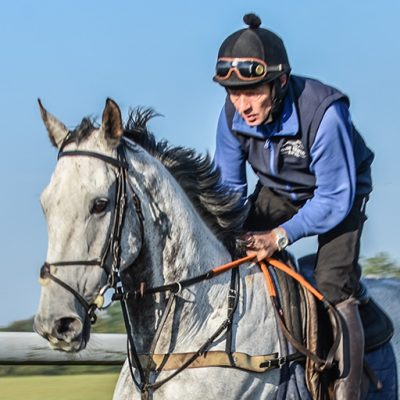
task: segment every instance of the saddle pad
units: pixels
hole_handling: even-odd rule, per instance
[[[394,333],[394,327],[392,321],[388,316],[378,305],[372,298],[367,298],[366,301],[360,303],[359,309],[360,315],[364,329],[365,343],[365,352],[373,351],[389,341],[392,337]]]

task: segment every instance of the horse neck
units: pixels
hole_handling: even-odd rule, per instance
[[[202,220],[181,188],[174,179],[159,162],[155,160],[143,167],[143,161],[136,160],[135,173],[130,176],[131,184],[139,190],[142,200],[144,219],[144,234],[141,253],[130,272],[130,282],[144,281],[149,286],[157,286],[199,275],[230,260],[229,253]],[[198,331],[202,332],[200,340],[204,340],[226,316],[226,301],[230,280],[228,274],[211,281],[202,282],[185,289],[179,295],[160,339],[158,349],[162,351],[171,346],[184,349],[187,339],[191,338],[191,345],[197,345],[192,341]],[[150,296],[130,305],[132,319],[136,321],[135,328],[140,347],[145,351],[150,343],[154,332],[165,308],[167,294],[161,294],[154,297]]]

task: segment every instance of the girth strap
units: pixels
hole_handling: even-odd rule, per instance
[[[240,352],[235,352],[231,353],[232,357],[224,351],[208,351],[194,360],[187,368],[216,367],[232,367],[237,368],[251,372],[256,372],[261,373],[266,372],[272,369],[279,368],[283,365],[291,361],[305,359],[299,352],[285,357],[278,357],[278,353],[274,353],[265,355],[251,355]],[[195,355],[195,353],[175,353],[171,354],[153,354],[153,356],[145,355],[138,355],[139,359],[142,364],[147,364],[152,371],[166,371],[179,369],[183,365]],[[231,360],[235,363],[232,365]]]

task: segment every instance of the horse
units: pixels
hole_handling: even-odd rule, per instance
[[[156,142],[145,126],[155,112],[145,109],[131,114],[124,128],[120,110],[113,100],[107,98],[100,127],[85,117],[77,128],[70,131],[39,102],[41,114],[51,142],[58,150],[58,161],[49,184],[41,194],[41,204],[48,224],[48,251],[40,276],[41,296],[34,322],[34,330],[48,340],[51,347],[57,350],[75,352],[82,350],[89,340],[91,323],[95,322],[95,310],[103,306],[104,294],[110,287],[115,290],[113,298],[121,301],[129,339],[128,358],[123,367],[114,394],[114,399],[265,399],[286,398],[309,399],[310,395],[305,388],[303,371],[283,348],[277,324],[276,313],[265,287],[263,275],[257,265],[249,261],[229,273],[215,273],[215,267],[231,263],[237,236],[249,210],[235,194],[220,189],[219,176],[208,155],[202,156],[189,149],[169,146],[166,141]],[[287,371],[291,364],[291,378],[283,378],[282,371]],[[287,385],[293,379],[303,380],[302,384]]]

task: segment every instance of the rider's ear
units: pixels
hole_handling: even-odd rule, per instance
[[[123,128],[121,114],[120,110],[118,106],[112,99],[108,98],[106,101],[106,105],[103,112],[102,121],[102,129],[104,133],[107,143],[113,147],[115,147],[118,145],[123,134]]]
[[[68,134],[68,130],[62,122],[61,122],[46,110],[43,106],[40,99],[38,99],[41,115],[43,121],[45,125],[48,132],[49,137],[52,143],[55,147],[59,148],[67,134]]]

